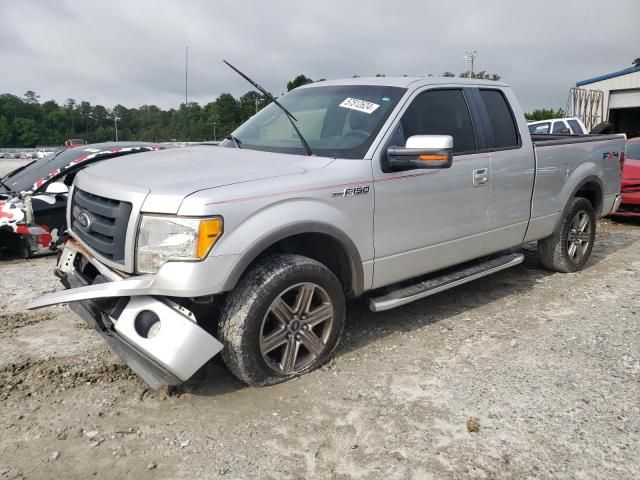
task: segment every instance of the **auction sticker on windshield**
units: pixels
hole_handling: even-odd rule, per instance
[[[345,108],[358,111],[369,114],[373,113],[380,105],[375,103],[359,99],[352,98],[348,97],[338,106]]]

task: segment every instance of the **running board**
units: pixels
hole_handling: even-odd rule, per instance
[[[421,299],[494,273],[517,265],[523,262],[525,257],[522,253],[511,253],[473,264],[445,274],[422,281],[416,284],[396,289],[385,295],[369,299],[369,309],[374,312],[389,310]]]

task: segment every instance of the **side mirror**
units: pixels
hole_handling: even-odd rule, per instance
[[[53,182],[46,186],[45,193],[50,194],[67,194],[68,192],[68,187],[62,182]]]
[[[453,138],[448,135],[416,135],[408,138],[405,147],[389,147],[387,151],[387,158],[388,166],[393,170],[424,169],[447,168],[451,167],[453,155]]]

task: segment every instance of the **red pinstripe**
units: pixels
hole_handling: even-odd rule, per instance
[[[351,186],[376,183],[380,183],[395,180],[399,180],[434,174],[439,172],[436,170],[432,170],[432,171],[414,174],[393,176],[374,180],[364,180],[341,184],[336,184],[310,188],[287,191],[270,193],[266,194],[234,198],[212,202],[206,203],[207,206],[212,205],[236,202],[239,201],[256,200],[281,195],[285,195],[303,193],[318,191],[335,188],[345,188]]]

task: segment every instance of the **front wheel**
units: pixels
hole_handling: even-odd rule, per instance
[[[236,288],[227,295],[219,319],[218,336],[224,347],[222,355],[229,370],[238,378],[249,385],[264,386],[279,383],[313,370],[324,364],[336,348],[344,326],[345,314],[345,300],[342,287],[335,275],[321,263],[300,255],[283,254],[269,256],[260,260],[244,274]]]
[[[545,268],[555,271],[567,273],[579,271],[585,266],[591,255],[595,239],[596,227],[595,211],[589,200],[581,197],[574,197],[565,208],[559,229],[552,235],[538,242],[538,250],[542,264]]]

